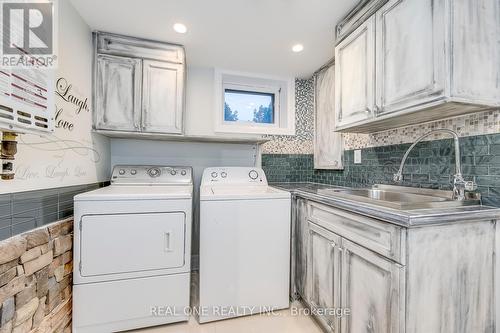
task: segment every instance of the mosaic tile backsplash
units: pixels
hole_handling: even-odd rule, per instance
[[[410,143],[422,135],[434,129],[443,128],[454,130],[461,137],[500,133],[500,110],[493,110],[450,118],[443,120],[408,126],[370,134],[362,134],[352,133],[344,134],[344,143],[345,149],[357,149],[406,143]],[[266,136],[272,140],[264,144],[262,150],[264,154],[313,154],[314,126],[314,79],[296,79],[296,136]],[[447,138],[447,134],[436,134],[427,140],[434,140]]]
[[[379,183],[384,184],[393,184],[392,177],[399,167],[402,157],[411,144],[397,144],[362,149],[362,164],[354,164],[354,150],[348,150],[345,154],[345,167],[344,171],[322,170],[313,170],[313,154],[263,154],[262,159],[262,165],[270,182],[300,182],[304,181],[354,187],[364,187]],[[500,207],[500,134],[490,134],[464,137],[460,139],[462,167],[465,178],[476,181],[483,198],[483,204]],[[404,180],[401,185],[407,186],[446,189],[451,189],[453,176],[455,169],[453,144],[451,139],[440,139],[438,140],[421,142],[411,153],[404,170]]]
[[[500,110],[493,110],[456,117],[432,122],[409,126],[371,134],[361,134],[349,133],[344,135],[344,142],[346,149],[355,149],[413,142],[422,135],[432,130],[440,128],[450,129],[456,131],[460,137],[475,136],[480,135],[500,133]],[[427,140],[443,139],[449,136],[445,134],[436,134]]]
[[[292,136],[282,135],[270,135],[265,137],[272,140],[263,145],[262,149],[263,153],[274,154],[313,154],[314,113],[314,80],[312,79],[295,79],[295,86],[296,114],[296,135]]]

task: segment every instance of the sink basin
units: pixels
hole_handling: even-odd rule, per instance
[[[447,208],[481,204],[479,197],[471,197],[466,200],[460,201],[454,200],[452,191],[448,191],[416,188],[398,186],[384,185],[375,185],[371,188],[355,189],[324,189],[318,190],[318,194],[323,194],[351,199],[363,202],[370,203],[392,208],[403,210],[434,208]]]
[[[446,198],[428,195],[398,192],[393,192],[384,190],[376,189],[355,189],[342,191],[340,193],[359,196],[365,197],[371,199],[379,200],[391,202],[427,202],[446,201]]]

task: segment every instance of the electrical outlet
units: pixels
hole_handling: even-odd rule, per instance
[[[354,150],[354,163],[357,164],[361,164],[362,162],[361,154],[361,150]]]

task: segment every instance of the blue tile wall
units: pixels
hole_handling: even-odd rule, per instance
[[[398,170],[402,157],[411,144],[393,145],[362,149],[362,164],[354,164],[354,152],[350,150],[345,152],[344,163],[346,168],[342,171],[326,170],[313,170],[313,155],[273,154],[263,154],[262,159],[262,164],[268,178],[269,182],[301,182],[305,181],[352,187],[364,187],[376,184],[394,184],[392,180],[393,174]],[[500,207],[500,134],[493,134],[460,138],[462,169],[465,178],[476,181],[483,198],[483,204]],[[416,187],[442,189],[451,189],[455,167],[454,163],[455,155],[452,139],[423,142],[416,146],[409,157],[403,173],[404,177],[402,185]]]
[[[54,189],[49,189],[6,194],[0,195],[0,241],[7,238],[38,227],[73,215],[73,197],[77,194],[95,189],[109,184],[105,183],[97,183],[86,185],[73,186]]]

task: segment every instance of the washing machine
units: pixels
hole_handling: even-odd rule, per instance
[[[107,333],[188,320],[190,292],[190,262],[193,182],[191,167],[151,166],[114,166],[110,186],[75,196],[73,302],[73,333]]]
[[[205,168],[200,189],[200,257],[198,303],[195,312],[200,323],[289,308],[291,209],[291,193],[268,186],[264,171],[259,168],[233,167],[221,168]]]

